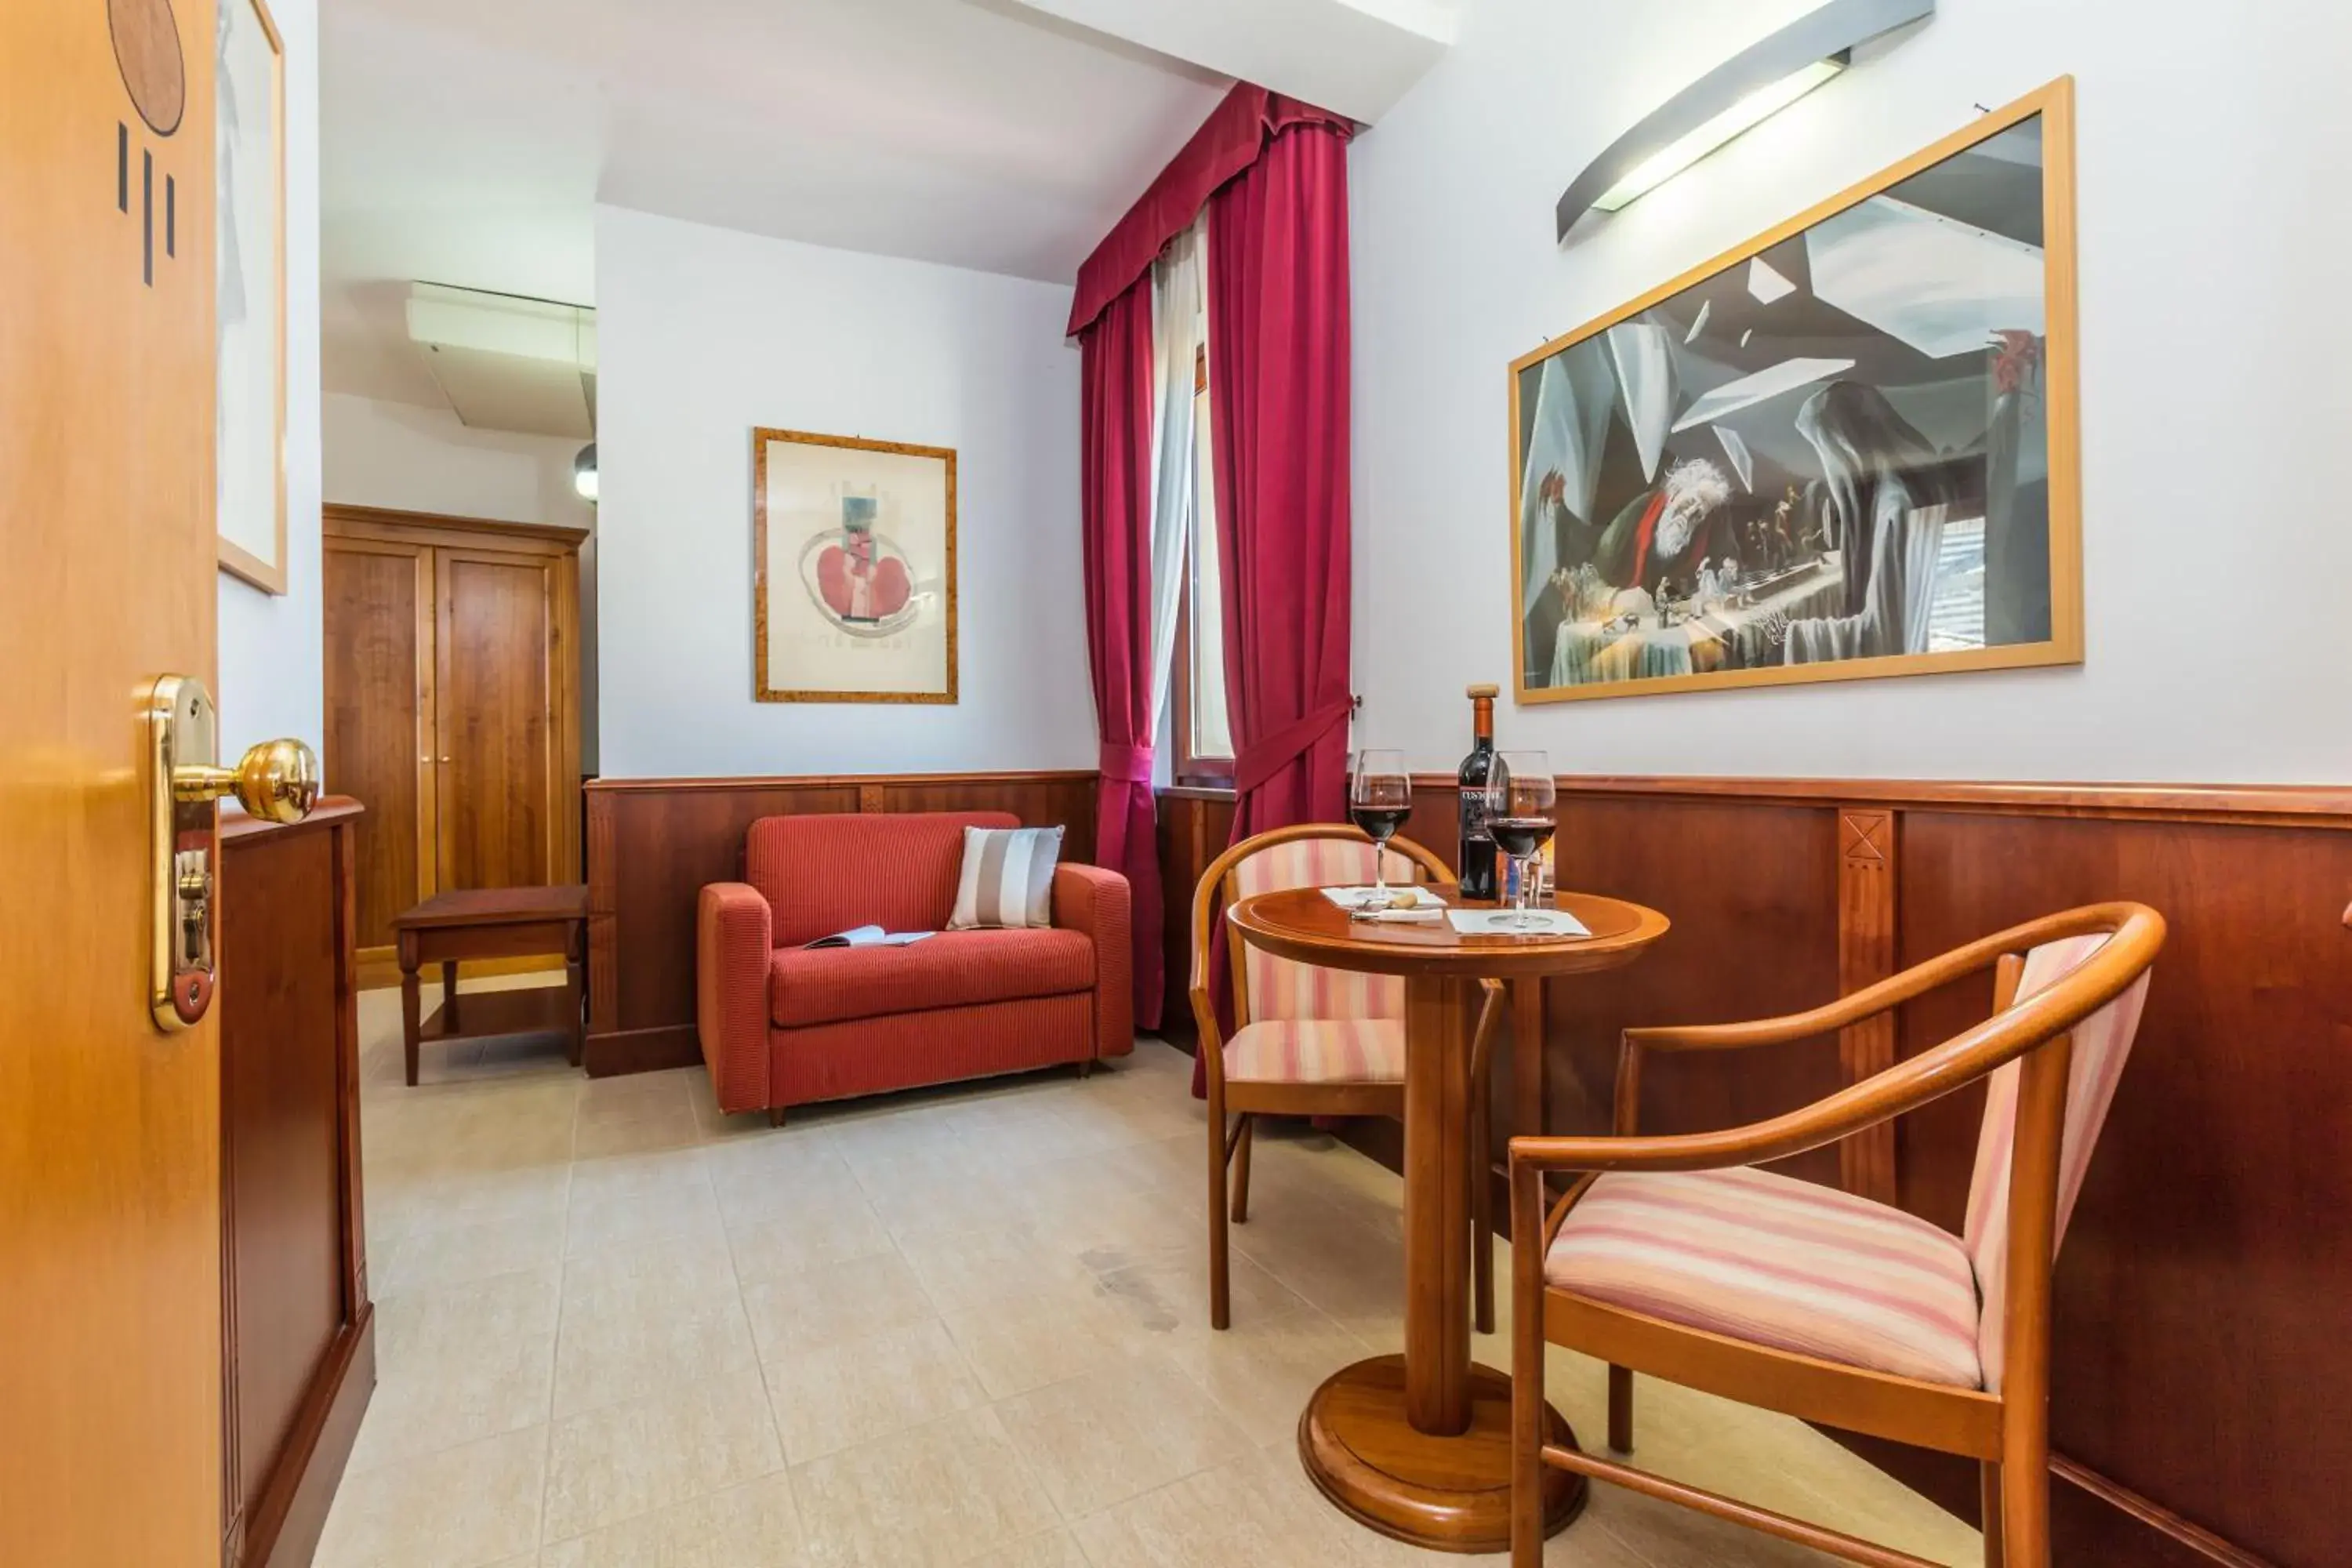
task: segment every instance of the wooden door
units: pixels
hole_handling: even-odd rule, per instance
[[[148,785],[142,698],[165,672],[214,679],[215,641],[213,0],[7,0],[0,5],[0,1563],[54,1568],[187,1568],[221,1560],[222,1290],[216,1023],[162,1035],[149,1016]]]
[[[445,889],[537,886],[575,879],[564,801],[577,793],[577,748],[555,671],[572,655],[561,588],[562,558],[445,545],[435,550],[437,584],[436,669],[438,886]]]
[[[325,641],[325,774],[336,791],[369,804],[354,829],[357,858],[357,942],[362,950],[391,945],[390,919],[436,891],[435,699],[435,573],[432,549],[409,542],[337,538],[327,540],[323,557]]]

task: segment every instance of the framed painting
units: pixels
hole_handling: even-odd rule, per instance
[[[755,695],[762,702],[956,703],[958,700],[956,565],[956,453],[950,449],[761,427],[753,431],[756,652]]]
[[[1522,703],[2080,662],[2083,657],[2070,78],[2061,79],[1728,253],[1514,363],[1511,367],[1514,669]]]
[[[216,154],[216,556],[222,568],[273,595],[287,587],[285,448],[286,400],[284,56],[282,41],[265,0],[220,0],[216,15],[215,131]]]

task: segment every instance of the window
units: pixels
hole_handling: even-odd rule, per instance
[[[1210,404],[1203,346],[1195,359],[1194,424],[1195,498],[1178,621],[1173,712],[1176,782],[1181,784],[1228,783],[1233,775],[1234,749],[1228,713],[1222,613],[1222,589],[1211,449]]]

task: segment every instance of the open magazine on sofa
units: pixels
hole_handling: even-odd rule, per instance
[[[803,944],[807,950],[878,946],[908,946],[935,933],[928,931],[887,932],[881,926],[867,924],[823,937]]]

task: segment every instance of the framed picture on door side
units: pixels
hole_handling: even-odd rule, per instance
[[[219,0],[216,28],[215,117],[216,190],[216,533],[219,567],[273,595],[287,589],[285,451],[286,394],[284,58],[282,41],[265,0]]]
[[[755,697],[761,702],[956,703],[958,700],[956,536],[956,452],[950,448],[760,427],[753,431],[755,576]]]

